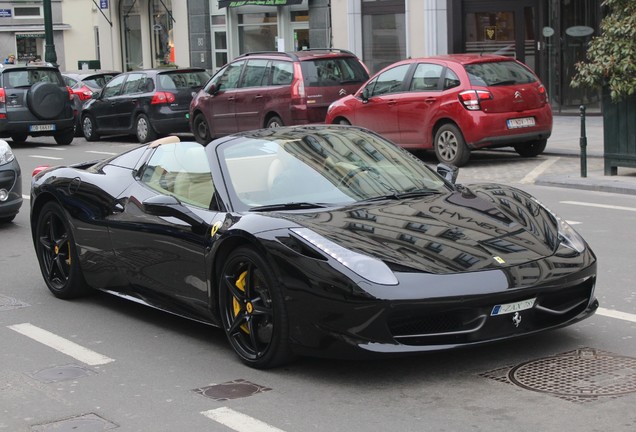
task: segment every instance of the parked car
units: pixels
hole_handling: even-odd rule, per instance
[[[79,70],[77,71],[66,71],[62,73],[66,85],[70,87],[73,94],[73,102],[76,121],[75,126],[75,136],[83,136],[80,122],[81,110],[85,102],[91,99],[93,93],[100,90],[115,76],[122,72],[107,70]]]
[[[324,122],[328,106],[337,99],[355,92],[368,78],[368,71],[362,62],[352,53],[342,50],[317,49],[290,53],[274,52],[249,53],[241,56],[219,70],[193,99],[190,108],[191,130],[198,142],[207,143],[213,138],[241,131],[264,128]]]
[[[532,157],[543,153],[552,130],[552,113],[545,88],[535,74],[525,65],[509,57],[489,55],[456,54],[435,57],[411,59],[398,62],[384,69],[369,80],[357,93],[334,102],[329,109],[325,123],[351,124],[366,127],[383,135],[401,146],[412,149],[433,149],[439,161],[460,166],[468,162],[471,150],[496,147],[511,146],[523,157]]]
[[[93,93],[92,98],[84,104],[81,113],[82,133],[88,141],[98,140],[101,135],[135,135],[140,143],[145,143],[171,133],[189,132],[188,111],[193,95],[209,80],[209,74],[202,68],[186,68],[184,69],[158,69],[133,71],[120,74],[107,83],[101,91]]]
[[[31,224],[34,246],[44,281],[55,297],[77,297],[96,289],[223,328],[232,348],[243,362],[258,369],[282,365],[296,354],[359,358],[447,349],[505,340],[569,325],[592,315],[599,305],[594,295],[597,267],[595,255],[577,232],[528,193],[504,184],[455,185],[457,169],[440,163],[436,170],[374,132],[351,126],[306,125],[244,132],[201,144],[170,136],[102,161],[46,169],[32,177]]]
[[[29,136],[53,136],[58,144],[67,145],[71,143],[74,137],[73,129],[74,121],[74,115],[72,105],[72,91],[66,86],[58,68],[50,64],[40,62],[23,65],[0,65],[0,137],[11,137],[14,143],[24,143]]]
[[[21,172],[20,166],[11,149],[6,141],[0,139],[0,224],[11,222],[18,213],[23,201],[22,195]]]

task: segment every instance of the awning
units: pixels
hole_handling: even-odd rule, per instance
[[[281,6],[301,4],[303,0],[218,0],[218,8],[230,7],[251,6]]]

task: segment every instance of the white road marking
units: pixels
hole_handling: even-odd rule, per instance
[[[571,201],[561,201],[562,204],[567,204],[583,206],[592,207],[603,208],[615,210],[636,211],[636,207],[630,207],[610,205],[583,202]]]
[[[119,153],[110,152],[100,151],[86,151],[86,153],[96,154],[105,155],[114,155],[112,156],[119,154]]]
[[[619,319],[636,323],[636,314],[632,314],[604,308],[599,307],[596,312],[597,314],[608,317]]]
[[[566,222],[570,225],[577,225],[582,223],[583,222],[576,221],[566,220]]]
[[[33,325],[29,323],[24,323],[10,326],[7,327],[21,334],[74,358],[79,361],[92,366],[107,364],[115,360],[79,345],[73,342]]]
[[[55,157],[39,155],[29,155],[29,157],[34,158],[46,159],[55,160],[61,160],[64,158],[59,157]]]
[[[555,158],[546,160],[538,166],[536,167],[522,179],[518,182],[522,184],[527,184],[534,183],[536,179],[548,169],[552,165],[557,162],[561,158],[557,157]]]
[[[206,417],[228,427],[233,430],[239,432],[285,432],[281,430],[261,421],[226,407],[223,407],[215,409],[201,412]]]
[[[60,147],[35,147],[38,149],[48,150],[57,151],[66,151],[66,148]]]

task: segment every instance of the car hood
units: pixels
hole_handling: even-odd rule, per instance
[[[351,250],[376,257],[390,264],[395,270],[422,271],[440,274],[475,271],[519,265],[553,255],[558,246],[557,226],[554,216],[523,191],[502,185],[491,184],[463,188],[457,191],[418,198],[367,203],[317,213],[287,214],[283,216]]]

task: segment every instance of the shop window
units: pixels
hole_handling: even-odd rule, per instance
[[[33,60],[38,57],[43,59],[44,34],[36,33],[31,33],[27,34],[16,34],[17,60],[18,63],[25,63]]]
[[[362,4],[363,61],[370,69],[374,73],[389,65],[406,57],[406,29],[404,0],[366,0]]]
[[[13,17],[17,19],[22,19],[41,18],[43,17],[42,8],[38,6],[34,6],[24,7],[14,7],[13,12]]]
[[[239,47],[240,53],[259,51],[276,51],[276,41],[278,33],[277,18],[277,13],[252,13],[250,14],[240,14],[238,27],[239,35]]]
[[[150,15],[152,18],[151,26],[152,30],[152,41],[153,63],[156,66],[162,66],[173,65],[175,61],[174,49],[173,30],[174,20],[172,16],[172,9],[171,0],[154,0],[150,2]]]

